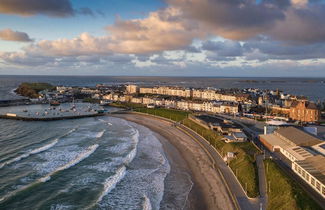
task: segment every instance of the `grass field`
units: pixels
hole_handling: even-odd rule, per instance
[[[181,121],[187,118],[189,114],[189,112],[178,110],[162,108],[147,108],[143,105],[139,104],[127,103],[114,103],[110,104],[113,105],[115,107],[128,108],[133,110],[134,111],[138,112],[145,113],[162,117],[176,121]]]
[[[220,139],[223,137],[208,129],[207,129],[195,122],[189,119],[184,119],[183,124],[195,131],[201,135],[210,142],[210,144],[214,146],[220,154],[224,155],[228,152],[233,152],[236,154],[236,158],[230,161],[229,165],[237,177],[239,181],[245,190],[247,190],[247,195],[250,197],[256,197],[259,195],[258,180],[257,167],[255,163],[255,157],[259,152],[255,146],[251,142],[235,143],[226,143]]]
[[[271,188],[268,188],[268,203],[267,208],[268,210],[289,209],[317,210],[321,209],[316,202],[312,200],[304,190],[295,182],[291,179],[271,160],[266,160],[264,161],[266,172],[268,186],[269,184]]]

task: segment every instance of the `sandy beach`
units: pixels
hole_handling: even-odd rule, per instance
[[[232,201],[227,191],[225,184],[219,174],[212,167],[212,163],[205,151],[201,147],[201,146],[190,137],[178,129],[172,126],[172,123],[149,116],[137,114],[113,114],[112,116],[117,117],[140,124],[152,130],[163,145],[167,157],[171,165],[172,169],[176,170],[181,167],[188,169],[189,173],[194,184],[189,195],[188,201],[185,206],[185,209],[209,209],[213,210],[220,209],[235,209]]]

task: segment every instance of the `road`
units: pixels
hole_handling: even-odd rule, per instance
[[[264,150],[264,157],[268,157],[273,159],[282,170],[305,190],[308,194],[311,197],[325,210],[324,199],[313,189],[303,180],[296,174],[292,171],[291,166],[286,165],[286,160],[284,160],[284,157],[280,154],[270,152],[266,149],[264,147],[258,140],[258,135],[262,133],[258,131],[260,126],[261,126],[261,122],[258,122],[257,128],[253,129],[243,124],[242,119],[239,120],[239,119],[232,117],[224,115],[220,115],[217,117],[222,118],[229,119],[236,123],[240,125],[248,132],[253,136],[254,136],[254,142],[263,152]],[[260,185],[260,193],[261,191],[261,187],[263,191],[263,186]],[[263,166],[258,165],[259,168]],[[260,182],[261,181],[261,177],[259,177]],[[266,188],[266,182],[265,185],[265,190]]]
[[[192,130],[182,125],[177,126],[191,136],[191,137],[196,139],[211,155],[215,162],[215,166],[217,170],[218,168],[221,174],[222,174],[232,193],[236,198],[241,209],[245,210],[249,210],[260,209],[260,199],[258,198],[248,198],[244,190],[232,171],[226,164],[220,155],[209,143],[209,142]]]

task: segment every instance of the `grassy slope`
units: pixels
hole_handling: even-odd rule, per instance
[[[216,134],[216,133],[201,126],[189,119],[185,119],[183,124],[197,132],[207,139],[223,156],[228,152],[233,152],[236,154],[236,158],[231,161],[229,165],[235,174],[237,168],[237,177],[239,181],[245,190],[247,183],[247,193],[249,197],[257,197],[259,194],[258,183],[258,179],[257,168],[255,162],[255,155],[258,154],[258,150],[250,142],[238,143],[226,143],[223,141],[221,141],[222,136]]]
[[[285,174],[272,160],[265,160],[264,162],[265,164],[267,180],[268,184],[270,180],[270,185],[271,187],[269,192],[268,190],[268,203],[267,210],[290,209],[299,209],[314,210],[321,209],[316,202],[311,199],[306,192],[304,192],[302,188]]]
[[[55,87],[50,84],[46,83],[23,83],[19,85],[19,86],[16,90],[17,93],[23,96],[33,98],[37,98],[40,91],[47,90],[53,90]]]

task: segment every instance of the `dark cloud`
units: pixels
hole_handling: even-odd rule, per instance
[[[251,40],[246,42],[243,47],[245,52],[246,59],[250,59],[265,60],[269,59],[286,60],[293,60],[314,59],[325,58],[325,43],[316,43],[295,45],[289,44],[285,42],[272,40],[265,38],[266,39],[255,40]]]
[[[184,50],[187,52],[192,53],[200,53],[201,51],[202,50],[194,46],[188,46],[183,49]]]
[[[93,15],[93,12],[88,8],[82,8],[75,10],[72,6],[70,0],[0,0],[0,13],[8,14],[12,14],[25,16],[38,15],[38,14],[59,17],[63,17],[72,16],[76,14]]]
[[[231,57],[242,56],[243,53],[242,48],[242,47],[239,42],[235,41],[227,40],[223,41],[207,41],[202,44],[202,48],[203,50],[212,51],[218,55],[224,57]]]
[[[84,15],[95,16],[95,14],[90,8],[84,7],[82,8],[81,8],[75,11],[79,14]]]
[[[14,31],[11,29],[2,29],[4,30],[0,30],[0,39],[3,40],[9,41],[26,42],[31,42],[33,41],[29,36],[28,34],[24,32]]]
[[[312,43],[321,42],[325,41],[325,6],[323,3],[315,4],[310,4],[305,7],[299,8],[291,8],[286,12],[286,16],[285,20],[281,21],[273,28],[267,33],[275,39],[286,41],[293,44],[302,43]]]
[[[174,6],[181,9],[187,19],[198,21],[203,24],[211,30],[226,38],[235,39],[245,39],[254,36],[258,33],[260,33],[273,26],[276,22],[284,19],[285,15],[284,13],[286,9],[290,4],[288,0],[263,0],[258,3],[254,0],[179,0],[170,0],[169,3]]]

